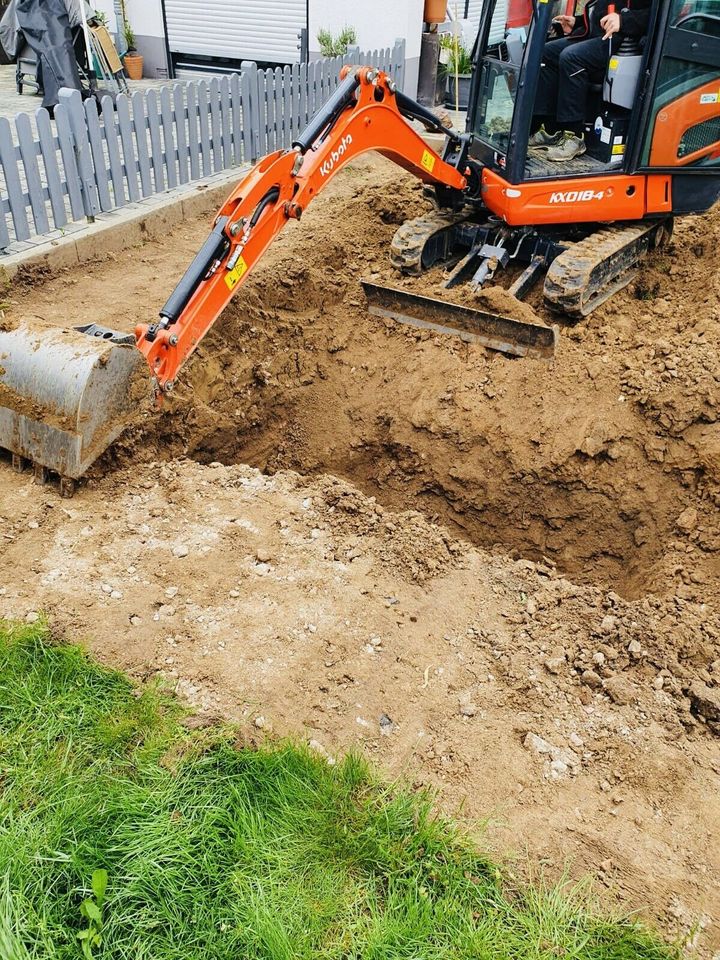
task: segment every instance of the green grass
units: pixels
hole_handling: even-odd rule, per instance
[[[678,955],[632,922],[598,918],[583,899],[550,889],[517,889],[455,829],[434,815],[428,798],[383,783],[354,755],[333,767],[295,745],[256,750],[237,747],[232,730],[187,731],[176,703],[152,689],[137,691],[125,677],[96,665],[77,649],[48,644],[43,629],[0,626],[0,960],[83,957],[78,932],[99,932],[103,943],[92,948],[93,957],[141,960],[296,960],[460,960],[526,960],[568,958],[591,960],[667,960]],[[92,889],[103,886],[99,871],[107,871],[107,888],[102,905]]]

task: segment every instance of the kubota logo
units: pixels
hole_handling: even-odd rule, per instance
[[[549,203],[567,203],[586,202],[594,200],[602,200],[605,196],[605,191],[596,192],[591,190],[580,191],[574,190],[565,192],[555,192],[551,194]]]
[[[347,134],[343,138],[342,142],[338,146],[325,161],[320,168],[321,175],[325,177],[330,174],[354,140],[351,135]]]

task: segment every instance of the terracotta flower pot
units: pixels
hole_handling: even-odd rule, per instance
[[[447,7],[447,0],[425,0],[424,11],[424,21],[428,23],[442,23],[446,21]]]
[[[136,53],[127,53],[124,58],[124,67],[129,79],[134,80],[141,80],[143,75],[143,70],[144,60],[143,56]]]

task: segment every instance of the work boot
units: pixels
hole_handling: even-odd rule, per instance
[[[573,160],[586,152],[586,147],[584,134],[578,136],[570,131],[565,131],[560,142],[557,145],[548,147],[544,152],[544,156],[550,161],[557,162],[565,162]]]
[[[558,131],[553,134],[547,132],[543,123],[539,129],[529,140],[528,144],[530,149],[537,148],[544,148],[559,144],[563,136],[563,131]]]

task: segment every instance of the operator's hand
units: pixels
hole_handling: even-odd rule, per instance
[[[570,34],[575,27],[576,17],[569,15],[562,15],[553,19],[552,23],[559,25],[566,36]]]
[[[600,27],[606,31],[602,40],[606,40],[620,31],[620,14],[616,13],[605,15],[605,17],[600,21]]]

